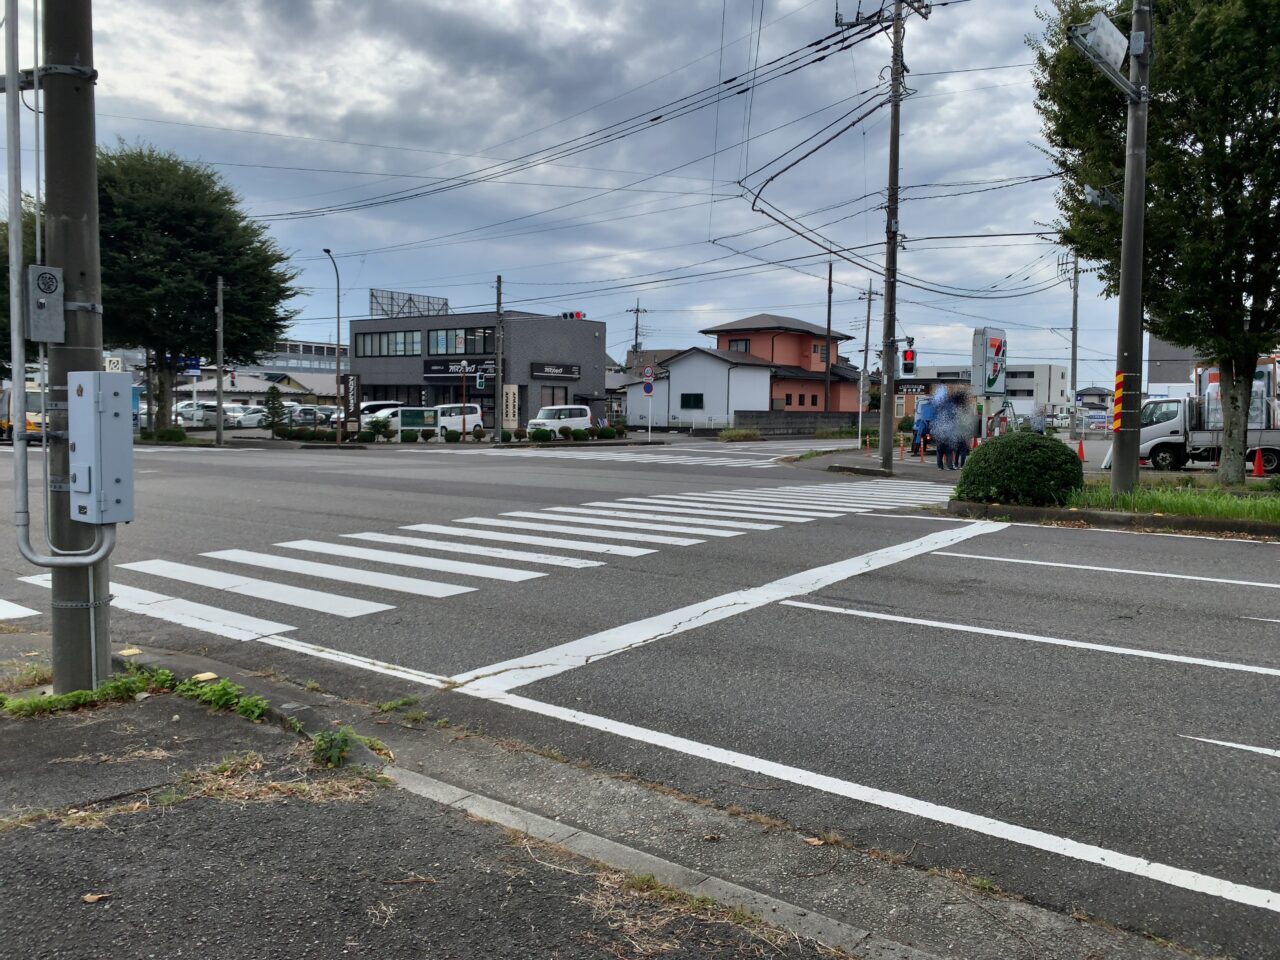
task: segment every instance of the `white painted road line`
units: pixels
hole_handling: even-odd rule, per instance
[[[790,515],[798,518],[819,519],[836,518],[849,511],[836,511],[800,506],[773,507],[761,504],[753,504],[749,501],[733,500],[712,495],[700,494],[673,494],[671,495],[657,495],[647,498],[619,498],[627,502],[660,503],[670,502],[685,506],[704,506],[710,508],[743,511],[747,511],[757,516],[769,515],[777,517]]]
[[[148,591],[113,583],[111,589],[113,596],[111,607],[234,640],[248,641],[297,629],[291,626],[241,615],[227,610],[183,600]],[[22,581],[51,589],[52,577],[49,573],[19,579]]]
[[[975,537],[1005,529],[1006,524],[986,523],[936,532],[921,538],[792,575],[762,586],[737,591],[575,640],[549,649],[466,672],[452,679],[460,683],[477,685],[492,690],[510,690],[657,640],[674,636],[788,598],[804,595],[859,575]]]
[[[160,559],[118,564],[118,569],[130,570],[222,591],[316,611],[340,617],[351,618],[393,609],[391,605],[293,586]]]
[[[1255,617],[1242,617],[1242,619],[1270,623],[1280,623],[1280,619],[1276,619]]]
[[[710,762],[901,813],[1186,890],[1261,909],[1280,912],[1280,892],[1254,887],[1094,845],[955,808],[806,770],[552,704],[540,702],[489,686],[468,686],[461,691],[489,701]]]
[[[624,509],[594,509],[586,507],[551,507],[545,509],[543,513],[562,513],[600,517],[631,519],[642,521],[670,521],[686,523],[696,522],[687,516],[679,516],[668,513],[635,512]],[[709,527],[733,529],[743,531],[766,531],[780,528],[778,524],[755,523],[741,521],[715,520],[700,517],[696,521],[701,527]]]
[[[1280,589],[1280,583],[1239,580],[1120,568],[1010,558],[938,551],[933,555],[940,556],[1008,563],[1051,567],[1077,570],[1116,573],[1140,576],[1264,588]]]
[[[696,519],[702,517],[738,517],[751,520],[802,523],[811,522],[815,517],[793,514],[778,514],[747,510],[720,509],[712,506],[698,506],[688,501],[667,501],[657,498],[627,498],[614,501],[593,501],[584,505],[590,507],[602,507],[632,511],[657,510],[691,516]]]
[[[649,534],[635,533],[618,530],[579,528],[569,524],[543,523],[511,519],[472,517],[463,517],[454,522],[509,529],[564,533],[609,539],[677,546],[688,546],[706,542],[699,539],[686,538]]]
[[[6,600],[0,600],[0,620],[4,620],[24,618],[30,616],[38,615],[38,611]]]
[[[545,521],[592,525],[598,527],[653,531],[664,533],[687,534],[703,537],[717,537],[722,538],[742,536],[742,531],[728,531],[703,527],[691,526],[692,521],[688,521],[684,524],[665,524],[578,517],[572,516],[560,516],[543,512],[523,511],[508,511],[501,515]]]
[[[1169,662],[1280,677],[1280,669],[1124,647],[1058,638],[1018,632],[860,610],[850,609],[794,600],[783,600],[782,605],[867,619],[929,627],[948,631],[1024,641]]]
[[[423,523],[403,526],[401,529],[447,536],[566,549],[592,553],[629,557],[637,557],[657,552],[651,549],[564,539],[459,528]]]
[[[1256,753],[1267,756],[1280,758],[1280,750],[1259,747],[1229,742],[1186,735],[1179,735],[1181,738]]]
[[[373,587],[390,591],[437,599],[473,592],[475,588],[311,561],[295,558],[235,549],[206,553],[202,556],[278,571],[296,573],[317,578]]]
[[[342,534],[346,538],[400,545],[441,552],[455,553],[577,569],[603,566],[605,562],[580,558],[561,557],[556,555],[460,543],[374,532]]]
[[[445,686],[444,678],[424,672],[380,661],[282,636],[264,636],[256,638],[257,642],[341,664],[438,688]]]
[[[462,561],[453,561],[394,551],[377,550],[368,548],[310,540],[299,540],[279,543],[274,546],[328,555],[344,557],[372,562],[509,582],[518,582],[544,577],[546,573],[492,565],[475,564]]]

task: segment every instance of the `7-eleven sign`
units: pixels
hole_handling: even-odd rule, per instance
[[[974,330],[971,380],[975,394],[983,396],[1003,396],[1006,392],[1007,342],[1004,330],[987,327]]]

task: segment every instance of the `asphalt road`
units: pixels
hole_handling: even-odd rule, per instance
[[[1232,956],[1280,957],[1280,725],[1274,708],[1280,675],[1280,546],[1239,541],[964,522],[921,515],[918,504],[945,500],[953,476],[914,469],[909,480],[860,480],[774,463],[806,444],[735,445],[689,442],[667,448],[507,452],[419,447],[358,452],[141,448],[136,456],[138,520],[123,531],[113,566],[114,638],[206,653],[243,666],[267,667],[371,700],[412,685],[450,699],[448,715],[726,803],[737,803],[816,830],[836,829],[859,844],[909,853],[911,862],[974,872],[1033,900]],[[48,592],[8,543],[0,553],[1,599],[30,610],[25,627],[47,620]],[[743,780],[764,776],[774,789],[744,790]]]

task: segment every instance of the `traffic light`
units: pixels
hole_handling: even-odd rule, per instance
[[[581,311],[567,311],[560,314],[561,319],[585,320],[587,317],[586,313]]]
[[[483,373],[477,373],[476,378],[476,390],[484,390],[486,386],[486,380]]]
[[[914,376],[916,369],[916,351],[911,346],[902,351],[901,371],[903,376]]]

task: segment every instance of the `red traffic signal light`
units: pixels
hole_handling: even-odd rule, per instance
[[[586,313],[581,311],[569,311],[560,313],[560,319],[568,319],[583,320],[587,319]]]
[[[914,375],[916,366],[916,351],[911,348],[903,350],[902,357],[902,374],[905,376]]]

